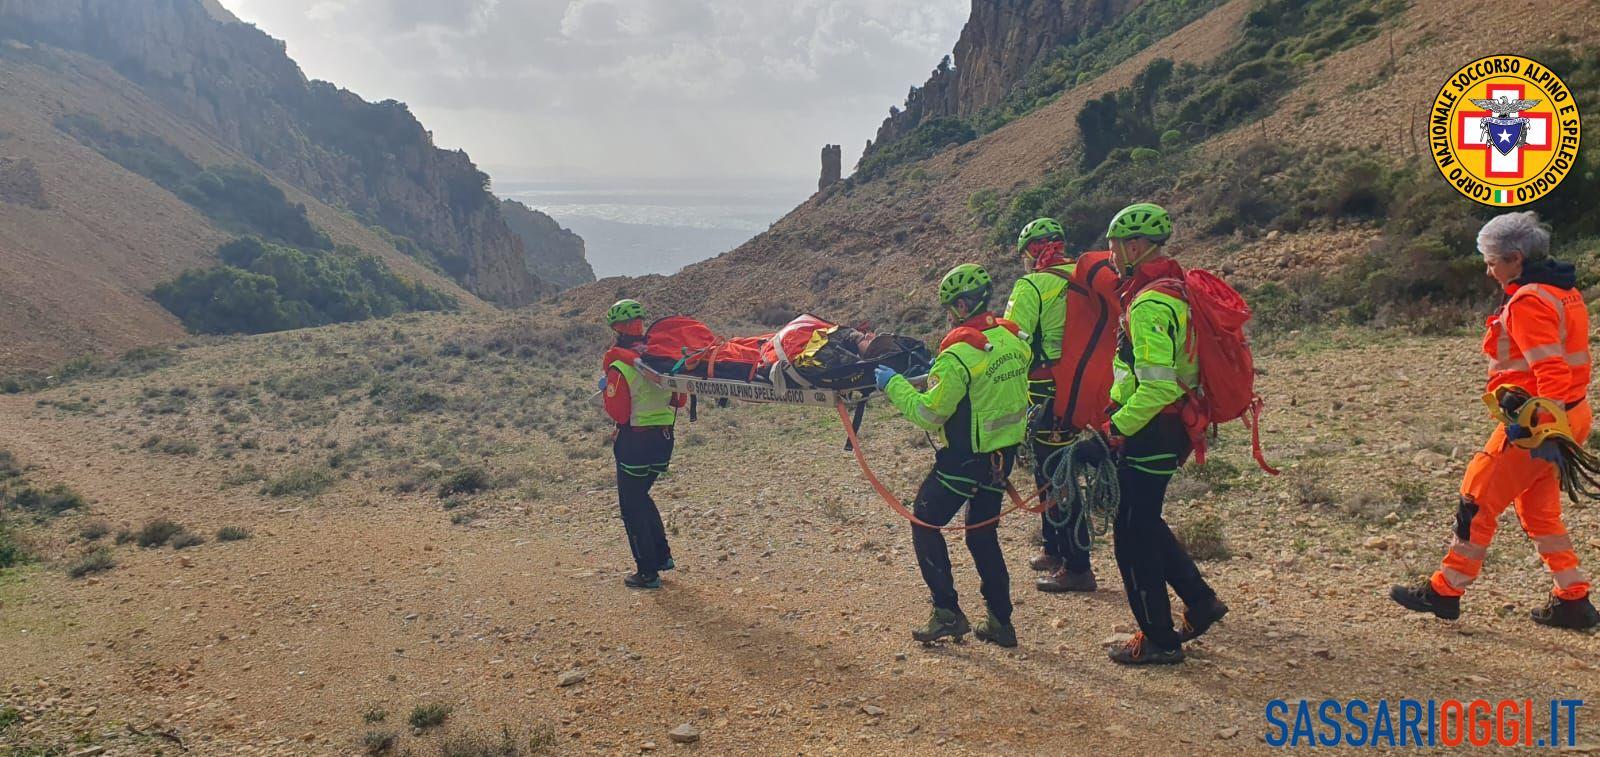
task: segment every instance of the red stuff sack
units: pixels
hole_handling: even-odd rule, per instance
[[[1110,251],[1083,252],[1078,258],[1066,292],[1066,328],[1063,332],[1061,356],[1050,368],[1056,387],[1056,392],[1052,410],[1059,428],[1079,429],[1100,427],[1107,419],[1110,393],[1113,383],[1113,359],[1117,346],[1116,330],[1122,315],[1122,304],[1118,294],[1119,276]]]
[[[1223,280],[1207,270],[1187,270],[1182,280],[1169,278],[1156,281],[1147,287],[1181,299],[1189,305],[1190,319],[1185,350],[1198,369],[1200,387],[1185,387],[1188,394],[1181,412],[1194,444],[1196,463],[1204,464],[1207,430],[1217,425],[1241,419],[1251,431],[1253,456],[1262,470],[1274,475],[1279,473],[1266,462],[1260,441],[1259,425],[1264,403],[1254,389],[1254,365],[1245,326],[1252,317],[1251,309],[1243,297]]]

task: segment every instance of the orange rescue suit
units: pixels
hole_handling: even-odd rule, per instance
[[[1507,428],[1501,423],[1469,465],[1460,489],[1461,499],[1451,547],[1431,582],[1434,591],[1445,596],[1460,596],[1478,576],[1501,515],[1512,504],[1524,531],[1532,538],[1554,581],[1554,595],[1564,600],[1580,599],[1588,594],[1590,585],[1582,572],[1561,515],[1559,472],[1553,463],[1533,457],[1530,450],[1507,443]],[[1568,417],[1576,440],[1582,443],[1590,433],[1593,418],[1587,395],[1591,374],[1588,312],[1568,264],[1540,261],[1527,264],[1524,278],[1506,288],[1506,303],[1488,319],[1483,349],[1489,360],[1488,390],[1507,385],[1519,387],[1530,395],[1558,400],[1568,406]]]

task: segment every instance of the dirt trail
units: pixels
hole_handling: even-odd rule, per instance
[[[169,742],[128,736],[122,724],[180,735],[195,752],[350,753],[368,729],[400,729],[413,705],[439,700],[455,707],[445,729],[553,726],[563,750],[600,753],[677,752],[666,731],[687,721],[704,731],[696,750],[712,753],[905,753],[938,747],[968,753],[1225,753],[1265,751],[1263,709],[1270,699],[1583,696],[1600,686],[1600,638],[1535,629],[1524,617],[1547,582],[1516,529],[1506,528],[1459,624],[1417,620],[1392,611],[1381,594],[1390,581],[1437,558],[1463,453],[1423,458],[1431,434],[1470,449],[1481,424],[1470,404],[1472,339],[1394,341],[1362,336],[1345,346],[1306,339],[1279,347],[1265,363],[1272,450],[1291,472],[1275,481],[1244,471],[1219,490],[1184,496],[1168,509],[1175,522],[1205,512],[1223,516],[1234,559],[1201,564],[1234,612],[1177,670],[1125,670],[1107,663],[1100,641],[1131,628],[1107,545],[1095,548],[1100,593],[1059,598],[1034,593],[1025,566],[1034,522],[1014,516],[1003,527],[1023,645],[1013,652],[974,642],[923,649],[905,635],[927,612],[904,524],[869,495],[825,414],[752,406],[714,412],[683,430],[674,475],[659,486],[680,565],[661,593],[630,593],[618,583],[626,557],[603,458],[576,461],[540,500],[516,498],[467,527],[453,526],[431,494],[396,494],[363,472],[313,500],[263,498],[251,487],[218,487],[232,463],[222,458],[155,455],[126,441],[140,422],[58,411],[27,397],[0,398],[0,437],[40,481],[67,483],[95,503],[96,514],[131,525],[162,514],[203,530],[234,523],[253,529],[253,539],[180,551],[117,548],[119,567],[97,579],[73,581],[54,568],[31,568],[0,581],[1,696],[40,717],[16,728],[28,738],[63,738],[85,729],[116,753],[146,753]],[[205,375],[286,345],[288,339],[209,347],[170,372],[61,390],[46,397],[112,398]],[[920,437],[879,410],[868,424],[866,446],[896,489],[908,490],[927,462]],[[1381,489],[1375,507],[1406,513],[1391,521],[1303,503],[1307,486],[1327,486],[1330,500],[1390,478],[1423,490],[1425,503],[1407,510]],[[1568,520],[1585,559],[1600,558],[1600,518],[1590,505],[1573,509]],[[970,559],[951,544],[968,613],[980,613]],[[1583,744],[1600,741],[1600,718],[1579,722]],[[385,724],[364,725],[362,714],[377,706],[390,714]],[[432,735],[401,735],[404,747],[426,750]],[[1233,438],[1220,453],[1242,465],[1246,456]],[[562,688],[557,677],[577,668],[586,679]],[[1418,376],[1418,365],[1462,367]]]

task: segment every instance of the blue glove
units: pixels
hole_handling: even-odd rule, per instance
[[[1563,454],[1561,449],[1554,441],[1547,441],[1534,448],[1530,453],[1533,458],[1546,461],[1558,466],[1560,466],[1563,460]]]
[[[1510,424],[1506,426],[1506,439],[1508,443],[1532,436],[1531,430],[1526,427],[1516,424]]]
[[[600,391],[605,391],[607,384],[607,377],[604,375],[602,375],[599,380],[598,385]]]
[[[899,373],[893,369],[884,365],[879,365],[875,367],[874,376],[877,388],[881,391],[885,389],[891,379]]]

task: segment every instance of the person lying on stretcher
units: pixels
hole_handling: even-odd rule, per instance
[[[666,374],[770,383],[773,368],[783,366],[788,378],[818,388],[855,389],[873,387],[873,370],[881,364],[911,376],[925,374],[932,361],[926,346],[917,339],[836,324],[813,315],[802,314],[774,333],[746,337],[720,338],[702,322],[686,316],[672,316],[656,320],[645,332],[644,362],[652,369]]]

